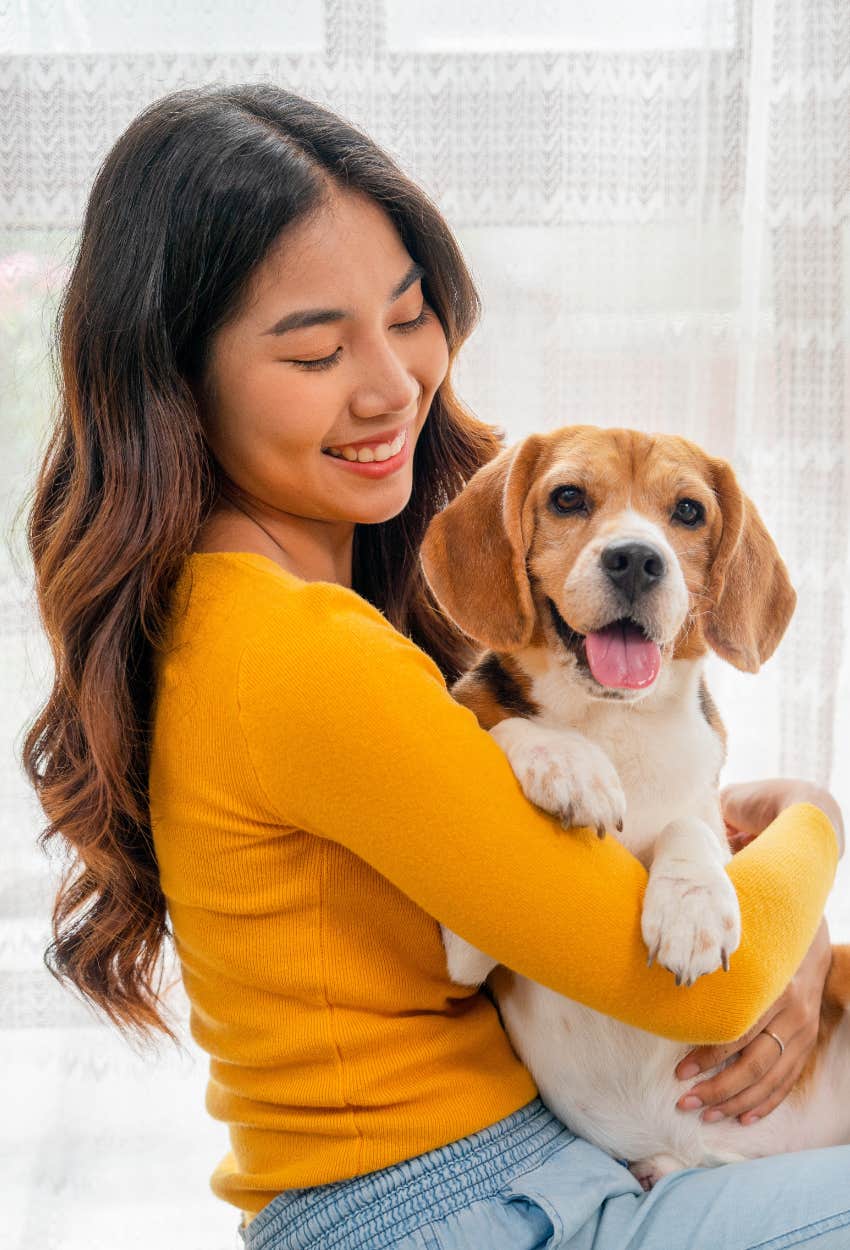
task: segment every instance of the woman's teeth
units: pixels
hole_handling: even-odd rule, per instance
[[[356,460],[362,463],[366,463],[375,461],[382,462],[399,453],[408,438],[406,429],[390,444],[384,443],[378,444],[374,449],[367,447],[355,448],[351,446],[347,446],[340,448],[328,448],[327,451],[330,455],[352,461]]]

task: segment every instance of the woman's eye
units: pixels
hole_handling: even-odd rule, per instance
[[[290,363],[302,369],[316,371],[330,368],[338,362],[343,348],[338,347],[334,353],[328,356],[314,359],[291,359],[285,362]],[[395,324],[392,328],[405,333],[411,332],[427,322],[432,315],[432,310],[424,301],[420,312],[414,319]]]
[[[587,501],[584,491],[580,488],[573,486],[560,486],[551,493],[550,499],[556,511],[563,514],[583,511],[587,511]]]
[[[677,504],[672,515],[672,519],[690,527],[695,527],[705,520],[705,510],[702,504],[691,499],[680,499]]]
[[[393,328],[402,331],[403,333],[411,331],[422,325],[430,318],[431,311],[424,301],[418,316],[413,319],[405,322],[397,323]]]
[[[302,360],[296,359],[289,360],[287,363],[295,364],[297,367],[308,370],[319,370],[326,369],[337,363],[341,352],[341,348],[337,348],[335,352],[328,356],[314,359],[306,359]]]

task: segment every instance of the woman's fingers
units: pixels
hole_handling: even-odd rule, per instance
[[[741,1103],[741,1111],[752,1110],[771,1095],[778,1082],[779,1076],[775,1071],[780,1049],[767,1035],[758,1035],[743,1047],[733,1061],[714,1076],[695,1085],[680,1098],[678,1104],[684,1110],[703,1109],[701,1117],[709,1122],[722,1117],[708,1114],[712,1109],[727,1114],[739,1114],[728,1110],[734,1100]]]
[[[840,855],[844,852],[845,838],[842,812],[833,795],[828,791],[804,779],[790,778],[773,778],[756,781],[735,783],[723,788],[719,796],[724,819],[727,825],[741,834],[756,836],[772,823],[782,810],[796,803],[807,802],[820,807],[831,821],[838,839]],[[735,850],[747,843],[741,842]]]
[[[707,1045],[698,1047],[689,1052],[680,1062],[675,1069],[675,1074],[678,1079],[685,1080],[717,1067],[732,1056],[740,1051],[746,1043],[757,1035],[758,1029],[753,1029],[751,1033],[736,1041],[711,1046]]]
[[[737,1116],[743,1125],[755,1123],[775,1109],[791,1091],[798,1079],[806,1062],[810,1048],[809,1044],[798,1036],[790,1052],[786,1046],[785,1055],[771,1068],[763,1081],[749,1088],[741,1095],[711,1109],[727,1117]]]
[[[783,1039],[785,1049],[781,1051],[775,1039],[762,1030],[742,1047],[735,1059],[716,1075],[695,1085],[679,1099],[677,1105],[682,1110],[700,1111],[703,1121],[710,1123],[725,1117],[739,1116],[742,1123],[751,1123],[772,1111],[790,1091],[805,1064],[817,1034],[817,1025],[807,1018],[801,1019],[792,1011],[778,1013],[769,1023],[772,1032]]]
[[[787,803],[787,782],[783,779],[775,778],[766,780],[736,783],[725,787],[719,792],[723,818],[727,825],[752,837],[757,836],[772,822]]]
[[[725,829],[728,844],[733,853],[735,853],[754,840],[759,834],[738,829],[726,822]]]
[[[764,1102],[759,1104],[748,1112],[738,1113],[740,1121],[744,1125],[755,1123],[769,1114],[781,1103],[795,1085],[805,1064],[805,1059],[800,1059],[790,1071],[787,1076],[773,1091]]]
[[[757,1038],[763,1029],[770,1024],[770,1016],[766,1013],[750,1030],[739,1038],[727,1043],[697,1047],[684,1056],[677,1066],[674,1074],[680,1079],[685,1080],[698,1074],[713,1069],[743,1051],[748,1044]],[[720,1073],[687,1093],[705,1091],[711,1092],[724,1073]],[[784,995],[770,1010],[775,1013],[784,1000]],[[728,1066],[723,1072],[729,1072]]]

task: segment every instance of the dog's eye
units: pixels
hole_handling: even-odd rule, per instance
[[[555,489],[551,494],[550,499],[556,511],[563,513],[571,513],[586,510],[586,498],[583,490],[573,486],[562,486]]]
[[[705,520],[705,509],[699,502],[689,499],[679,500],[673,513],[672,519],[690,527],[695,527]]]

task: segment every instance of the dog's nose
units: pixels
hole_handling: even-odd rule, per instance
[[[611,581],[632,602],[658,582],[666,572],[666,565],[663,557],[658,550],[645,543],[629,541],[611,544],[602,551],[601,563]]]

